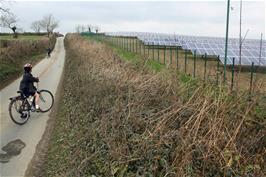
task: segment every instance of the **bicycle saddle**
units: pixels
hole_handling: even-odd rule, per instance
[[[20,90],[16,92],[19,94],[20,94],[23,99],[26,98],[27,98],[25,94]]]

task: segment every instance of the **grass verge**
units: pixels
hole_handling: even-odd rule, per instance
[[[9,63],[11,64],[5,64],[7,63],[1,64],[0,65],[0,76],[1,84],[0,89],[4,88],[6,86],[10,83],[15,79],[19,77],[23,72],[23,64],[28,63],[32,63],[33,65],[37,64],[40,60],[44,58],[46,55],[42,53],[43,54],[34,54],[33,56],[25,58],[21,58],[17,59],[19,62],[15,64]]]
[[[46,56],[46,48],[49,46],[54,47],[56,40],[55,36],[50,40],[46,38],[43,38],[39,37],[39,39],[34,40],[26,38],[23,40],[6,40],[6,45],[1,45],[0,48],[0,76],[1,84],[0,89],[4,88],[4,87],[10,83],[20,75],[22,74],[23,70],[23,65],[26,63],[32,63],[33,65],[37,63]],[[4,41],[2,38],[0,42]],[[31,36],[29,37],[33,37],[35,36]]]
[[[212,84],[207,84],[186,75],[178,75],[163,70],[156,73],[145,67],[141,67],[142,61],[125,62],[109,47],[93,40],[86,40],[77,35],[67,35],[65,40],[67,56],[65,68],[63,97],[61,101],[46,159],[40,176],[263,176],[265,172],[265,151],[266,139],[265,118],[258,113],[255,117],[256,107],[260,102],[256,96],[251,101],[246,94],[238,95],[233,95],[225,89]]]
[[[131,52],[128,52],[119,47],[116,46],[111,43],[108,43],[108,47],[109,46],[112,48],[113,52],[117,54],[119,58],[123,59],[122,60],[130,62],[132,64],[139,65],[140,67],[144,67],[150,70],[151,71],[159,72],[165,69],[166,69],[165,65],[159,63],[153,60],[144,60],[143,61],[142,56],[139,55]],[[97,41],[103,43],[104,43],[104,41],[101,37],[93,36],[87,36],[83,37],[89,40],[92,40]]]

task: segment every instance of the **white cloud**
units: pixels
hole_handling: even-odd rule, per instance
[[[57,1],[21,1],[19,0],[10,7],[19,18],[20,24],[25,30],[29,30],[30,23],[35,20],[40,19],[44,15],[51,13],[60,21],[60,27],[58,30],[62,32],[69,32],[74,31],[76,24],[91,24],[100,25],[103,30],[108,31],[142,31],[176,33],[191,35],[218,36],[224,36],[225,32],[226,8],[226,1],[194,1],[185,1],[167,2],[163,1],[153,2],[143,2],[135,1],[127,2],[123,1],[113,2],[105,2]],[[248,38],[258,38],[261,32],[265,32],[265,1],[244,1],[243,6],[243,31],[249,30]],[[230,36],[237,37],[239,29],[239,1],[233,1],[230,5],[235,9],[230,12]]]

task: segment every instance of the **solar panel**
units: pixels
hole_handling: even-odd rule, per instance
[[[114,33],[106,33],[106,35],[111,36],[122,36],[135,37],[142,41],[146,45],[176,46],[182,47],[185,50],[189,50],[192,52],[196,51],[196,54],[201,55],[207,54],[208,55],[214,55],[219,56],[222,63],[224,62],[225,46],[225,38],[214,37],[192,36],[179,35],[175,35],[159,33],[137,32],[116,32]],[[242,45],[241,58],[241,65],[250,65],[253,61],[255,65],[266,66],[266,42],[264,39],[261,48],[261,53],[260,50],[260,40],[252,39],[246,39]],[[237,66],[240,62],[239,51],[239,39],[235,38],[229,38],[228,43],[228,59],[227,64],[230,65],[232,64],[232,58],[235,58],[235,63]]]

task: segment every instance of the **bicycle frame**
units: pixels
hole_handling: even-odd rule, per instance
[[[30,112],[39,112],[44,113],[49,111],[52,107],[54,103],[54,98],[52,93],[48,90],[43,90],[45,89],[39,90],[39,85],[37,82],[36,88],[36,92],[39,94],[42,106],[43,109],[39,108],[36,111],[35,106],[35,96],[31,96],[27,97],[20,91],[16,92],[20,94],[20,95],[10,98],[9,111],[10,116],[13,122],[14,122],[17,124],[22,125],[26,123],[30,116]],[[23,119],[26,118],[25,121],[19,121]],[[20,116],[16,114],[18,113],[21,115]]]

